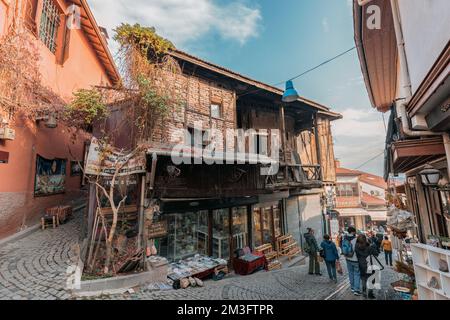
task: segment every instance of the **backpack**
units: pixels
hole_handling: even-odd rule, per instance
[[[348,258],[352,258],[354,254],[354,250],[351,242],[349,239],[345,238],[343,241],[342,246],[342,252],[344,256]]]

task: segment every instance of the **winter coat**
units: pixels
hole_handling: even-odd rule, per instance
[[[337,260],[339,260],[339,255],[336,246],[332,241],[328,240],[323,240],[320,246],[324,251],[324,257],[325,261],[329,262],[333,262]]]
[[[319,248],[317,242],[315,238],[312,234],[308,233],[305,233],[304,236],[305,240],[309,246],[310,250],[309,254],[313,255],[319,252]]]
[[[370,275],[367,274],[368,262],[370,256],[378,256],[378,249],[369,243],[368,242],[366,246],[362,246],[357,243],[355,246],[355,255],[356,255],[359,266],[360,272],[362,278],[366,278]]]

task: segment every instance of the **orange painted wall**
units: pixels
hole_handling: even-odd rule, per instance
[[[76,143],[72,142],[66,127],[59,121],[57,129],[50,129],[36,122],[18,118],[13,127],[16,132],[16,138],[12,141],[0,140],[0,151],[9,152],[9,163],[0,165],[0,238],[18,231],[25,226],[29,226],[37,222],[46,207],[66,203],[86,195],[80,189],[81,177],[70,177],[70,162],[72,158],[69,152],[69,146],[73,155],[79,160],[83,160],[85,139],[89,139],[89,135],[82,133],[78,134]],[[40,53],[40,68],[43,84],[49,87],[66,101],[70,101],[73,91],[82,88],[90,88],[95,85],[111,85],[103,67],[89,43],[82,30],[71,30],[69,57],[63,65],[58,65],[54,54],[37,39]],[[35,164],[37,154],[49,159],[56,158],[67,159],[65,194],[45,197],[34,197]],[[0,0],[0,6],[5,4]],[[60,5],[65,3],[59,0]]]

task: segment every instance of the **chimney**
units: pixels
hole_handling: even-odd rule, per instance
[[[108,45],[109,36],[106,28],[105,28],[101,26],[99,26],[100,31],[102,34],[104,38],[104,39]]]
[[[335,166],[336,168],[340,168],[341,166],[340,160],[336,159],[335,160]]]

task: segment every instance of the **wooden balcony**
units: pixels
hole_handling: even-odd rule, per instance
[[[291,165],[285,165],[281,166],[279,171],[277,175],[273,176],[268,176],[266,180],[266,188],[270,190],[275,189],[303,188],[317,188],[321,187],[323,183],[321,180],[321,165],[303,165],[293,164]]]

